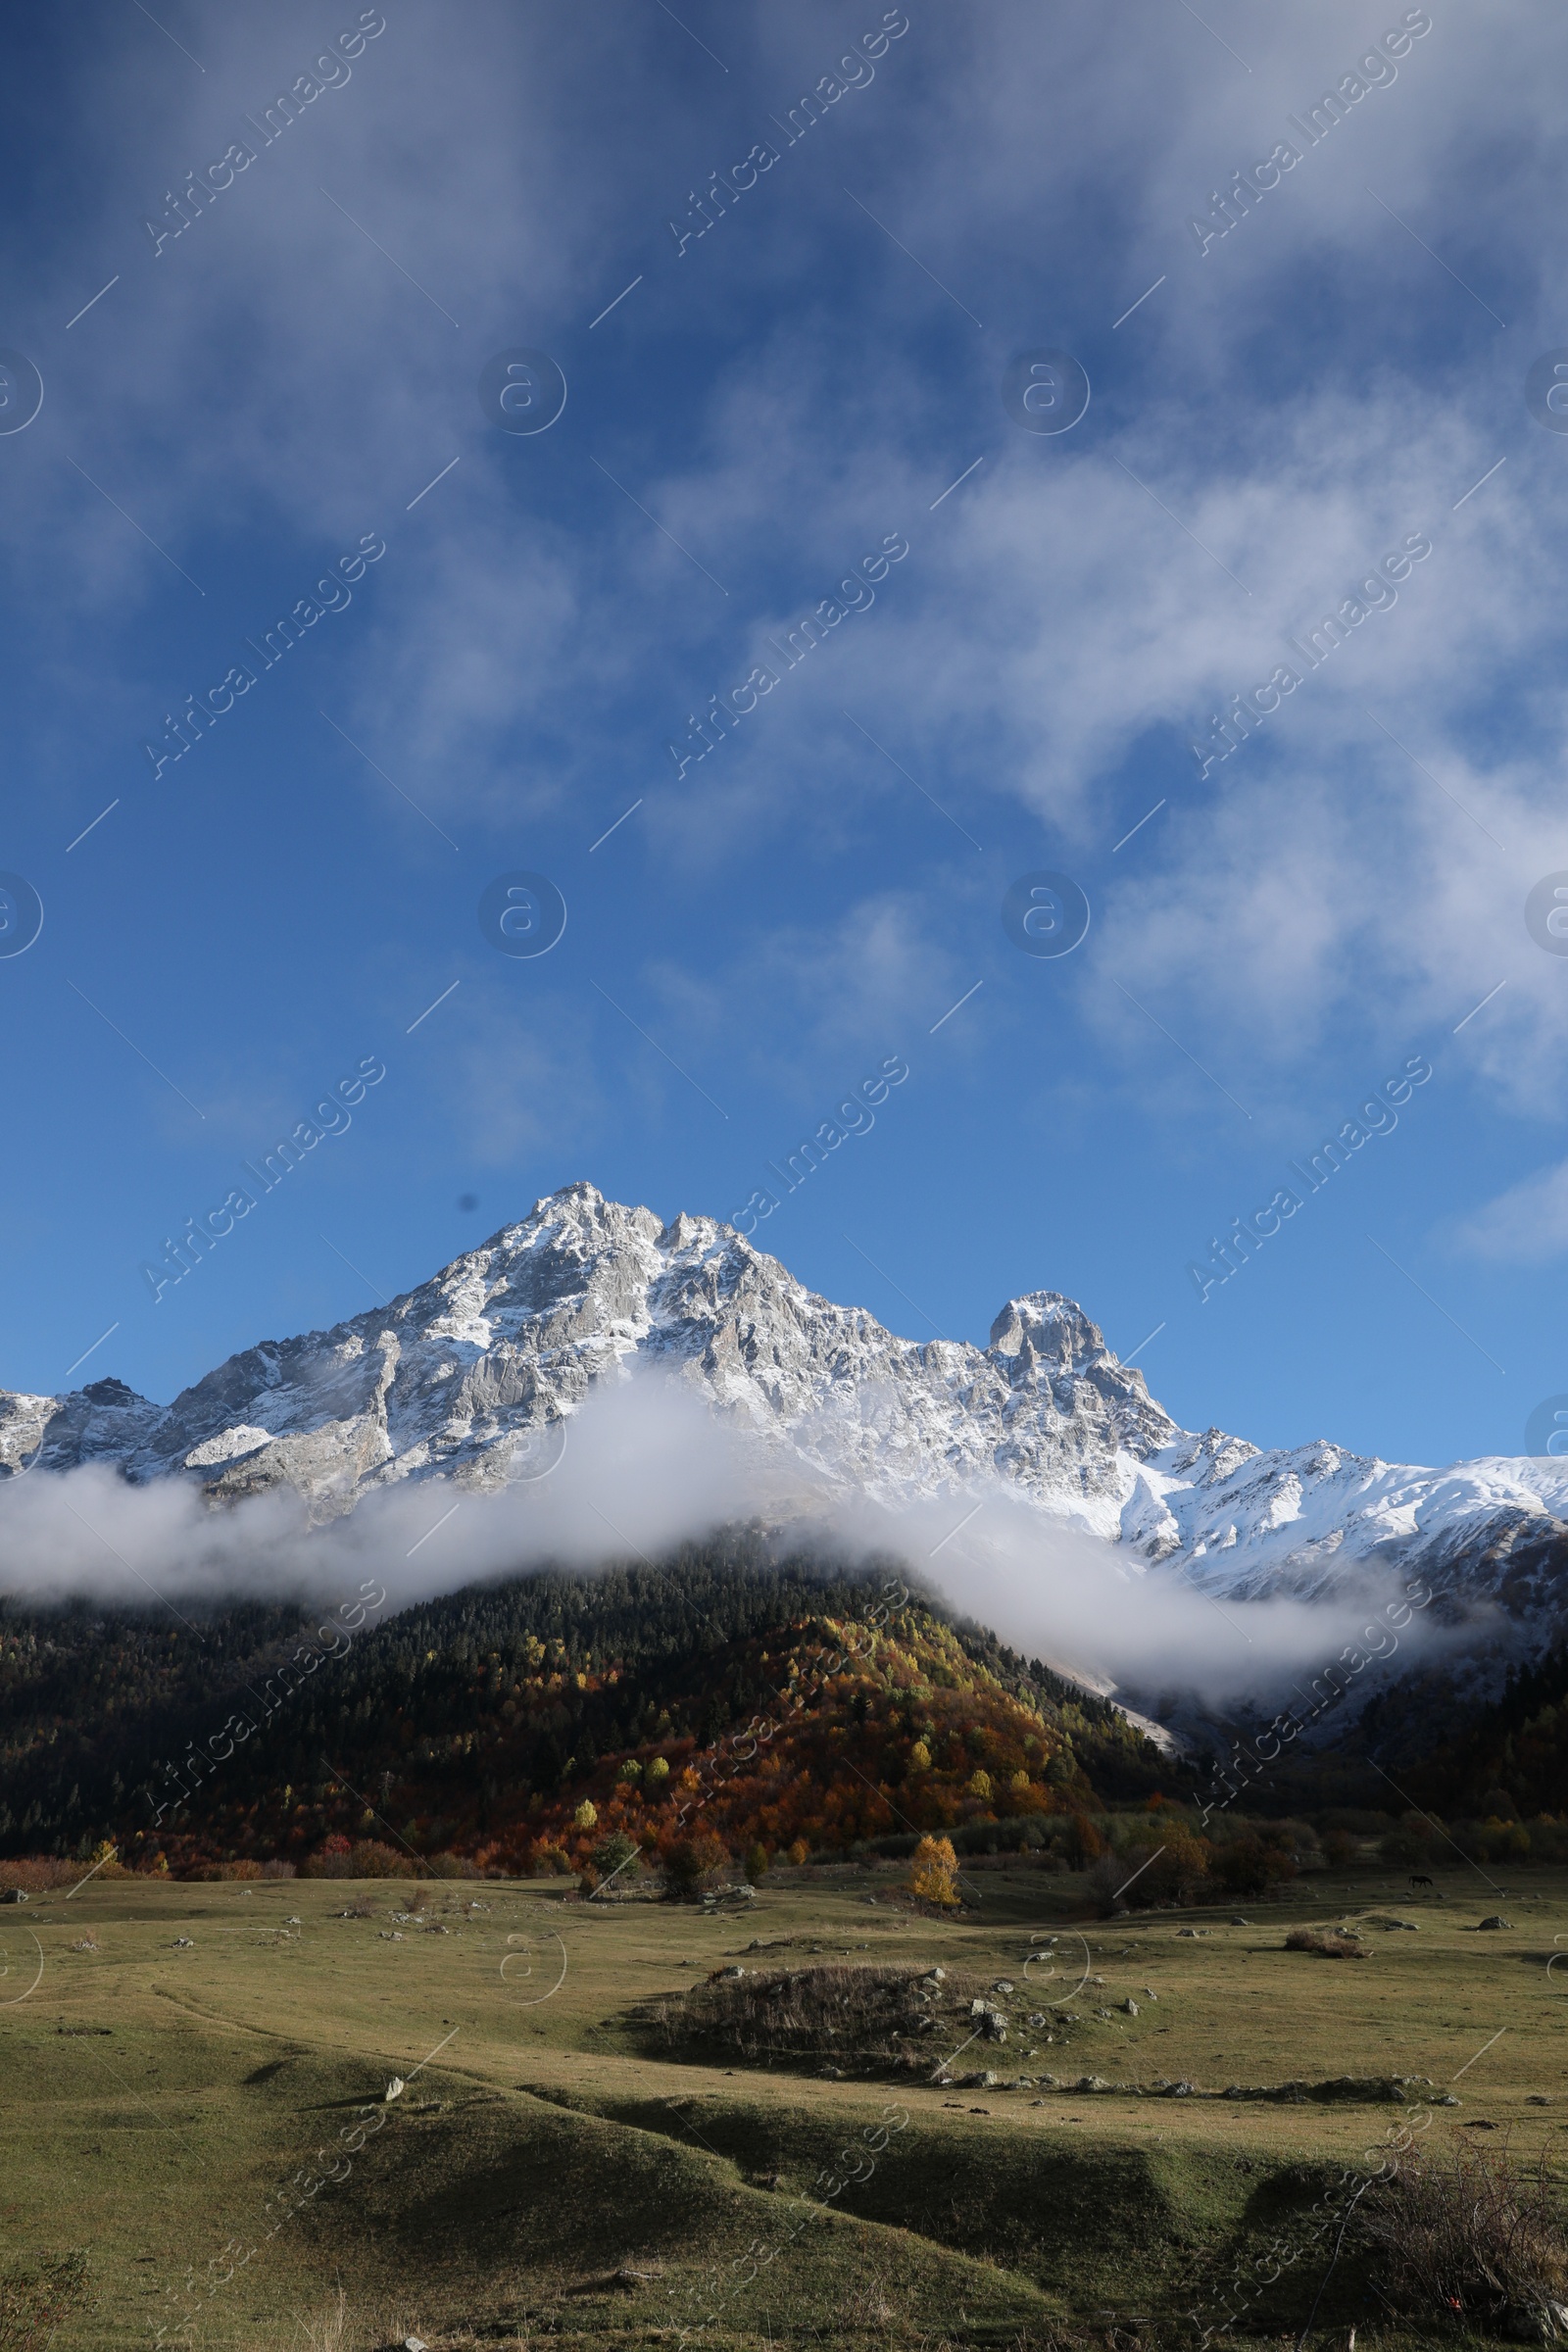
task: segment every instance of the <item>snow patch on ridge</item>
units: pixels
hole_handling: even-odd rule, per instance
[[[137,1484],[172,1477],[199,1480],[215,1503],[272,1485],[296,1488],[318,1519],[338,1517],[378,1487],[433,1478],[479,1490],[504,1484],[519,1435],[573,1416],[597,1388],[642,1376],[671,1379],[716,1418],[764,1441],[774,1492],[850,1499],[863,1495],[897,1513],[931,1501],[1004,1494],[1050,1526],[1084,1530],[1110,1545],[1135,1578],[1186,1576],[1210,1595],[1324,1594],[1375,1564],[1432,1569],[1495,1558],[1499,1590],[1515,1543],[1568,1521],[1568,1462],[1494,1458],[1435,1470],[1359,1457],[1325,1441],[1266,1452],[1221,1430],[1183,1431],[1149,1394],[1142,1370],[1121,1364],[1081,1306],[1058,1292],[1034,1291],[1005,1301],[984,1347],[898,1338],[866,1311],[817,1297],[730,1227],[684,1211],[668,1223],[579,1183],[554,1194],[413,1291],[326,1331],[261,1344],[230,1358],[164,1407],[106,1378],[59,1398],[0,1392],[0,1477],[102,1462]]]

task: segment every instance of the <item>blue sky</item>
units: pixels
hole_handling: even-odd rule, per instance
[[[1558,1298],[1568,1237],[1568,960],[1531,936],[1525,899],[1567,862],[1562,626],[1568,439],[1530,412],[1528,370],[1568,341],[1560,241],[1562,16],[1322,6],[1289,24],[1248,0],[1043,17],[1035,7],[532,7],[230,10],[120,1],[8,26],[4,345],[42,377],[42,409],[1,438],[8,728],[0,863],[42,899],[42,933],[0,966],[7,1069],[2,1383],[47,1393],[111,1373],[161,1399],[254,1339],[328,1324],[405,1287],[579,1175],[619,1199],[729,1217],[886,1057],[910,1074],[755,1234],[808,1283],[908,1333],[980,1339],[1009,1294],[1067,1291],[1138,1362],[1182,1421],[1430,1462],[1520,1447],[1530,1409],[1568,1385]],[[156,1303],[140,1269],[362,1061],[386,1068],[339,1128]],[[1206,1299],[1186,1270],[1412,1059],[1432,1075]],[[1089,934],[1064,957],[1021,954],[1001,921],[1008,886],[1038,869],[1067,874],[1090,902]],[[547,876],[567,915],[547,956],[501,954],[479,927],[486,886],[519,870]],[[567,387],[548,430],[507,431],[479,395],[487,362],[543,352]],[[1070,431],[1024,430],[1002,397],[1008,369],[1066,352],[1092,387]],[[1247,740],[1201,772],[1213,713],[1260,687]],[[741,689],[701,761],[688,722]],[[264,667],[265,632],[303,605],[298,639]],[[32,376],[11,363],[1,425],[30,407]],[[823,636],[790,665],[787,636],[817,612]],[[1293,652],[1332,612],[1344,642]]]

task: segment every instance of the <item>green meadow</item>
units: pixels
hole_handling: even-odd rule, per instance
[[[1321,1874],[1237,1918],[1228,1906],[1089,1920],[1082,1880],[1014,1863],[981,1865],[961,1915],[927,1918],[902,1903],[893,1867],[772,1873],[751,1902],[585,1901],[563,1881],[93,1883],[0,1914],[0,2352],[180,2343],[248,2348],[530,2343],[536,2338],[747,2346],[1199,2344],[1207,2328],[1238,2344],[1295,2343],[1316,2300],[1313,2343],[1402,2346],[1434,2340],[1379,2304],[1353,2230],[1331,2270],[1349,2168],[1370,2169],[1402,2128],[1430,2151],[1464,2144],[1555,2163],[1568,2147],[1568,1982],[1547,1967],[1568,1933],[1568,1879],[1516,1872],[1504,1896],[1458,1868],[1416,1895],[1387,1872]],[[916,2065],[834,2032],[826,1993],[817,2045],[745,2055],[683,2031],[717,1991],[833,1968],[943,1975]],[[1358,1925],[1362,1959],[1285,1948],[1290,1929]],[[965,2021],[973,1984],[1006,2020],[1004,2041]]]

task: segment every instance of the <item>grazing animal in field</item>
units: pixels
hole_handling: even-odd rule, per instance
[[[1418,1874],[1412,1874],[1409,1879],[1409,1886],[1411,1889],[1422,1886],[1431,1887],[1434,1884],[1431,1877]]]

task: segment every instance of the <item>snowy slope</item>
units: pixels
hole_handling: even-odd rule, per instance
[[[669,1376],[768,1446],[815,1492],[862,1493],[893,1507],[1000,1481],[1023,1503],[1120,1544],[1130,1570],[1171,1563],[1212,1592],[1323,1592],[1367,1557],[1407,1560],[1532,1615],[1554,1604],[1555,1566],[1536,1558],[1568,1518],[1568,1461],[1492,1459],[1436,1471],[1366,1460],[1324,1442],[1268,1453],[1219,1432],[1182,1432],[1073,1301],[1047,1291],[1009,1300],[996,1319],[987,1347],[898,1339],[866,1312],[816,1297],[727,1226],[683,1214],[669,1224],[578,1183],[555,1195],[408,1295],[324,1332],[257,1344],[162,1407],[109,1379],[57,1398],[0,1392],[0,1471],[58,1471],[99,1460],[137,1482],[172,1476],[197,1480],[216,1502],[287,1482],[326,1519],[387,1482],[439,1477],[477,1489],[501,1484],[519,1446],[538,1445],[601,1384],[646,1369]]]

